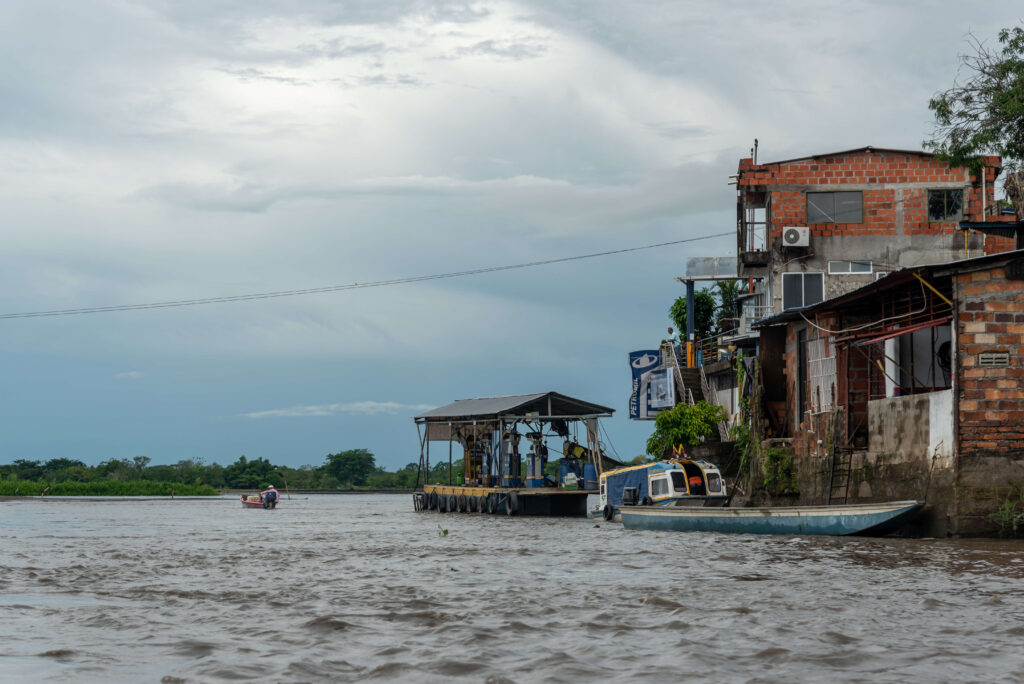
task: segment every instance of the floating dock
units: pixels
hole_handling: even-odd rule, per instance
[[[456,512],[495,514],[573,517],[583,517],[587,515],[587,499],[590,494],[598,495],[598,490],[562,490],[555,488],[515,489],[435,484],[423,486],[425,491],[414,493],[414,508],[419,511]]]
[[[599,437],[599,419],[613,415],[613,409],[552,392],[534,394],[464,399],[415,417],[420,439],[419,481],[423,483],[423,490],[413,494],[414,509],[420,511],[487,513],[492,514],[585,517],[587,513],[587,497],[598,492],[604,458]],[[430,444],[439,441],[448,443],[446,468],[431,467]],[[454,461],[454,447],[457,443],[461,449],[461,466]],[[549,441],[559,441],[558,452],[548,447]],[[553,452],[558,455],[556,469],[548,454]],[[527,446],[524,454],[519,451],[524,438]]]

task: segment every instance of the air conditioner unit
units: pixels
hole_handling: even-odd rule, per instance
[[[783,245],[787,247],[809,247],[809,227],[786,227],[783,231]]]

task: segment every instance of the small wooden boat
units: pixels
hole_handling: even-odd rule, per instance
[[[731,498],[727,493],[725,483],[718,468],[709,462],[684,458],[674,458],[655,462],[625,467],[603,473],[600,477],[598,506],[589,515],[594,518],[602,517],[608,521],[620,521],[620,510],[625,506],[668,507],[725,506]]]
[[[898,530],[914,518],[926,503],[922,501],[898,501],[885,503],[811,506],[745,508],[711,508],[624,506],[620,507],[622,523],[626,529],[643,530],[699,531],[712,532],[762,534],[881,536]]]
[[[257,495],[241,495],[241,502],[244,508],[276,508],[276,501],[270,503],[269,505]]]

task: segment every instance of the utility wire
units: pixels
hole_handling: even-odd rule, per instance
[[[285,297],[379,287],[460,277],[561,263],[644,250],[733,235],[731,231],[721,233],[630,248],[509,265],[489,267],[446,273],[325,287],[206,298],[123,305],[0,314],[0,319],[9,319],[128,311],[189,306]]]

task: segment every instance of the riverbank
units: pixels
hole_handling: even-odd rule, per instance
[[[76,497],[111,496],[151,496],[162,497],[185,496],[219,496],[218,490],[209,485],[200,485],[142,480],[134,481],[108,481],[82,482],[70,481],[49,483],[42,481],[20,480],[1,480],[0,485],[0,496],[9,497],[70,496]]]

